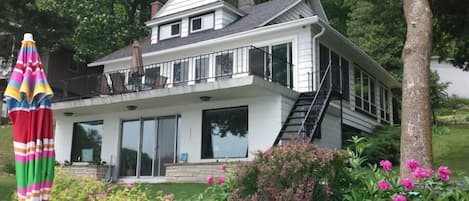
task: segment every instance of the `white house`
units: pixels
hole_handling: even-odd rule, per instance
[[[441,82],[443,83],[450,82],[446,91],[449,96],[454,96],[462,98],[469,98],[469,91],[467,87],[469,86],[469,72],[463,70],[453,65],[447,61],[439,61],[439,57],[436,56],[431,58],[430,68],[438,73]]]
[[[166,176],[166,164],[209,164],[220,160],[226,161],[252,160],[256,151],[264,151],[276,144],[282,143],[294,137],[310,137],[320,146],[342,148],[342,130],[353,129],[371,133],[374,126],[383,123],[392,124],[392,89],[401,85],[373,59],[329,25],[327,18],[319,0],[273,0],[257,5],[240,0],[244,7],[238,8],[220,0],[169,0],[164,6],[157,2],[153,3],[152,18],[147,24],[151,31],[151,36],[140,41],[145,73],[137,75],[130,69],[132,46],[125,47],[90,64],[90,68],[104,66],[104,74],[82,76],[54,84],[56,98],[53,107],[55,114],[57,160],[76,162],[103,161],[116,166],[119,178],[143,179],[150,180]]]

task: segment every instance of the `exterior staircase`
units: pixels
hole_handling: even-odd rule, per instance
[[[312,142],[314,138],[320,138],[320,127],[328,106],[331,99],[333,89],[333,85],[331,65],[329,65],[321,80],[318,91],[314,92],[301,93],[297,99],[289,114],[282,127],[274,143],[274,146],[281,144],[288,143],[288,141],[299,138],[305,141],[307,140]]]

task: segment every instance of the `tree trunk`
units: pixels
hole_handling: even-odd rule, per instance
[[[432,47],[432,12],[430,8],[428,0],[404,0],[404,12],[407,25],[407,32],[405,44],[402,55],[404,68],[402,103],[401,136],[401,159],[400,172],[401,176],[408,177],[410,174],[405,165],[407,160],[412,159],[419,160],[424,167],[431,168],[433,163],[432,154],[431,115],[430,97],[429,93],[430,75],[429,65]]]

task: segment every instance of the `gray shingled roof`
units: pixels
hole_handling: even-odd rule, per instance
[[[293,3],[299,0],[271,0],[271,1],[254,6],[243,10],[246,14],[245,16],[222,29],[216,30],[212,30],[191,34],[187,37],[181,38],[176,38],[159,41],[157,44],[152,44],[149,37],[145,38],[140,42],[141,46],[141,50],[143,54],[151,52],[154,52],[177,47],[207,40],[221,37],[254,29],[263,23],[276,15]],[[129,45],[97,60],[93,63],[108,61],[131,56],[132,52],[132,46]]]

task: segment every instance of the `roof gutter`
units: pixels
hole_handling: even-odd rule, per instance
[[[312,38],[312,47],[313,45],[312,55],[313,67],[316,66],[318,66],[317,59],[317,39],[325,33],[325,27],[319,23],[316,25],[319,25],[321,27],[321,31]],[[313,83],[313,90],[314,92],[317,88],[317,82],[313,80],[312,79]],[[318,78],[318,75],[315,74],[317,74],[316,71],[313,71],[313,74],[314,78]]]
[[[233,34],[209,40],[199,42],[177,47],[159,51],[146,53],[141,56],[144,57],[148,57],[176,52],[193,48],[200,48],[201,46],[205,46],[212,45],[229,41],[238,40],[243,38],[250,37],[267,33],[281,31],[286,29],[290,29],[296,27],[306,26],[312,24],[317,23],[319,19],[316,15],[311,17],[294,20],[289,22],[262,27],[257,28],[243,32]],[[120,62],[129,61],[131,60],[131,56],[121,58],[107,61],[88,63],[88,67],[92,67]]]

